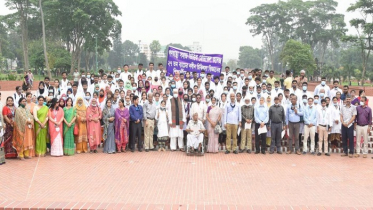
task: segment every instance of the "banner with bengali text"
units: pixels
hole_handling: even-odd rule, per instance
[[[198,72],[198,78],[200,73],[203,69],[206,73],[211,73],[213,78],[215,76],[220,76],[222,68],[223,60],[223,54],[208,54],[198,53],[187,51],[172,47],[169,47],[167,57],[167,76],[174,73],[175,71],[179,71],[180,73],[191,72]]]

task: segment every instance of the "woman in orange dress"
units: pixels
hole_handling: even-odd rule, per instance
[[[89,108],[88,106],[86,115],[87,125],[87,132],[90,149],[91,154],[92,152],[97,153],[97,146],[99,145],[102,138],[100,121],[102,116],[100,107],[98,106],[97,99],[93,98],[91,102]]]

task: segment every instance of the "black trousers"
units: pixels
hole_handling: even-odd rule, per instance
[[[342,132],[343,153],[348,154],[348,149],[350,149],[350,150],[349,154],[354,154],[354,126],[350,126],[350,128],[346,127],[342,125],[341,134]],[[357,139],[357,141],[360,141],[360,139]]]
[[[130,124],[130,149],[133,150],[135,149],[136,137],[138,138],[138,145],[137,143],[138,149],[142,149],[143,145],[143,140],[141,139],[142,125],[140,121],[140,123],[136,123],[131,121]]]
[[[256,152],[260,152],[265,153],[266,147],[266,133],[260,134],[259,136],[258,131],[259,127],[260,129],[260,124],[257,124],[256,122],[255,127],[255,144]],[[261,144],[260,146],[260,142],[261,140]]]

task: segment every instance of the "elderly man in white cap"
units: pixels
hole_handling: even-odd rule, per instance
[[[247,95],[246,96],[244,101],[244,105],[241,106],[242,121],[241,126],[241,136],[240,153],[247,151],[247,153],[251,153],[252,149],[252,128],[254,117],[254,107],[251,103],[251,97]]]
[[[300,89],[302,89],[302,86],[303,82],[308,82],[308,80],[305,76],[305,72],[306,74],[305,70],[301,70],[300,72],[300,76],[296,78],[298,87]]]

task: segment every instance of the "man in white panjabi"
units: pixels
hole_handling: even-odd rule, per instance
[[[174,88],[173,93],[173,98],[169,99],[169,102],[167,102],[167,108],[169,115],[169,119],[168,117],[170,128],[169,132],[170,138],[170,149],[174,152],[177,148],[177,143],[180,150],[180,151],[184,151],[183,138],[183,126],[186,121],[185,111],[183,107],[183,103],[181,99],[177,97],[178,95],[178,90]]]
[[[186,131],[190,133],[187,136],[187,147],[190,148],[190,153],[193,153],[198,151],[198,152],[200,155],[202,151],[202,147],[203,137],[204,137],[203,133],[205,130],[205,128],[203,124],[198,118],[198,113],[194,113],[192,117],[193,119],[189,121],[188,126],[187,124]]]

